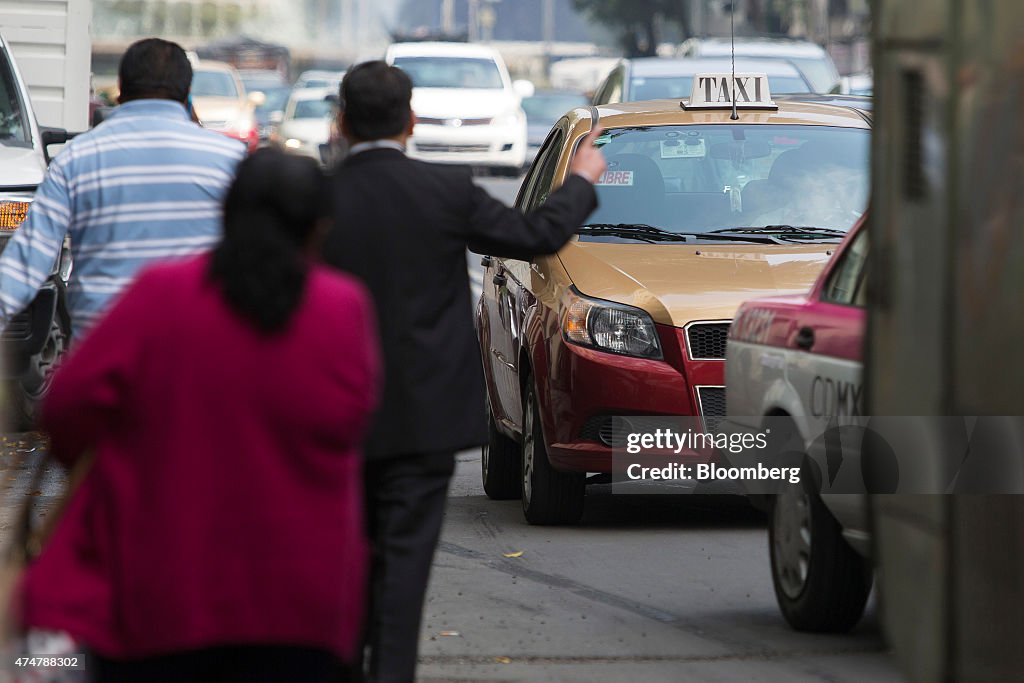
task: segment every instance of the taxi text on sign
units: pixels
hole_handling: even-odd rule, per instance
[[[685,105],[687,109],[709,109],[732,108],[734,98],[737,108],[767,109],[777,109],[777,105],[772,100],[767,76],[763,73],[737,73],[734,80],[730,73],[700,73],[694,77],[690,101]]]

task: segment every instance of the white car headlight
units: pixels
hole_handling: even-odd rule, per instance
[[[518,110],[511,111],[496,117],[492,120],[495,125],[504,126],[510,126],[517,125],[521,122],[523,115],[521,111],[517,109]]]
[[[289,138],[284,143],[286,148],[291,149],[300,149],[303,145],[302,140],[294,138]]]
[[[568,342],[613,353],[642,358],[661,359],[662,355],[655,325],[649,314],[638,308],[606,301],[592,299],[582,296],[573,288],[567,294],[563,302],[562,325],[563,336]]]

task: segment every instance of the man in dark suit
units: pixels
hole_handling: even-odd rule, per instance
[[[440,531],[449,480],[454,469],[454,452],[486,442],[484,383],[478,342],[473,327],[465,249],[500,256],[524,258],[557,251],[597,206],[593,184],[606,168],[603,156],[593,143],[600,131],[593,131],[576,153],[568,180],[528,217],[494,199],[474,183],[468,169],[429,164],[406,158],[403,149],[416,121],[410,106],[412,83],[405,73],[382,62],[368,62],[349,70],[341,86],[340,130],[350,145],[349,155],[334,173],[335,226],[324,241],[324,260],[363,279],[375,301],[385,366],[382,404],[367,440],[365,473],[367,522],[374,554],[367,635],[370,679],[377,683],[411,683],[414,677],[422,607],[432,559]]]

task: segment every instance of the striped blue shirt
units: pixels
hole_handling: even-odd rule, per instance
[[[50,166],[26,218],[0,256],[0,328],[30,303],[56,263],[65,234],[70,234],[73,269],[68,289],[68,303],[76,338],[99,318],[111,302],[143,268],[156,261],[195,254],[213,248],[221,236],[222,199],[246,150],[241,143],[195,125],[181,104],[168,100],[136,100],[119,106],[100,126],[72,140]]]

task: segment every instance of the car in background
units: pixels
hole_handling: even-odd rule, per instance
[[[735,38],[735,54],[737,58],[751,58],[785,60],[797,67],[810,83],[812,92],[821,93],[837,92],[840,76],[830,55],[820,46],[809,41],[784,38]],[[692,38],[682,44],[678,54],[683,57],[730,57],[733,49],[732,42],[729,38]]]
[[[571,90],[538,90],[533,95],[522,100],[522,107],[527,117],[528,149],[528,161],[532,162],[554,124],[568,111],[588,104],[588,98],[580,92]]]
[[[828,94],[822,94],[820,95],[810,95],[802,97],[802,100],[811,103],[827,104],[847,107],[857,111],[866,118],[871,119],[874,104],[872,96],[856,95]]]
[[[503,59],[494,48],[478,44],[427,42],[392,44],[387,51],[385,61],[406,71],[414,83],[412,106],[418,121],[406,150],[410,157],[433,162],[466,165],[517,176],[525,163],[527,151],[527,120],[521,105],[521,98],[533,94],[533,85],[527,81],[512,82]]]
[[[693,77],[698,73],[725,72],[731,71],[732,60],[712,59],[676,59],[654,58],[622,59],[600,85],[592,99],[595,105],[658,99],[685,99],[691,94]],[[737,73],[758,72],[767,74],[769,85],[773,94],[794,94],[809,93],[813,91],[811,85],[795,66],[776,60],[737,59],[736,64]]]
[[[254,107],[254,114],[260,143],[266,143],[269,139],[272,128],[272,119],[277,112],[283,112],[292,88],[277,70],[240,70],[239,74],[246,91],[250,97],[255,96],[255,100],[262,100],[262,103]]]
[[[333,90],[335,94],[338,94],[338,90],[346,72],[342,71],[310,70],[302,73],[294,84],[295,89],[316,88],[324,88]]]
[[[566,90],[572,90],[587,93],[588,97],[592,97],[597,88],[607,75],[615,66],[619,60],[613,57],[584,57],[561,59],[552,63],[549,69],[549,80],[552,88]]]
[[[792,436],[792,452],[807,453],[823,472],[832,472],[821,435],[830,427],[865,415],[862,376],[867,284],[868,228],[863,218],[854,228],[809,292],[792,296],[749,300],[739,307],[726,349],[727,429],[744,432],[760,429],[769,421],[773,430]],[[801,483],[788,486],[776,495],[764,496],[769,512],[770,565],[777,602],[788,624],[801,631],[849,631],[862,616],[874,575],[868,559],[871,547],[867,498],[865,494],[820,492],[804,478]],[[844,451],[842,467],[860,471],[860,461]]]
[[[332,121],[337,111],[336,96],[333,90],[326,88],[308,88],[293,91],[284,109],[282,120],[275,133],[275,140],[288,152],[310,157],[322,163],[327,163],[322,151],[330,141]]]
[[[65,293],[71,269],[70,246],[65,238],[61,255],[35,299],[25,310],[13,316],[0,336],[3,358],[0,364],[0,398],[4,402],[0,431],[6,431],[6,427],[22,430],[32,427],[37,403],[49,387],[53,369],[63,353],[70,337],[70,319],[66,310]],[[49,161],[48,146],[66,142],[70,136],[63,130],[38,126],[29,93],[5,42],[0,36],[0,252],[4,249],[27,216],[36,188],[42,181]]]
[[[866,208],[869,179],[870,122],[850,108],[804,102],[800,96],[771,97],[765,74],[745,76],[746,91],[762,98],[738,105],[738,121],[716,95],[730,79],[729,74],[704,74],[714,82],[714,95],[701,103],[702,88],[694,90],[684,106],[676,99],[577,108],[557,121],[525,179],[515,205],[524,212],[534,211],[566,179],[577,144],[595,125],[605,129],[598,141],[609,168],[595,184],[600,205],[557,254],[528,260],[488,257],[476,318],[486,385],[489,441],[481,457],[483,488],[490,498],[521,498],[526,521],[537,524],[574,523],[582,516],[588,473],[612,474],[615,419],[624,416],[686,416],[713,421],[725,416],[725,345],[732,318],[742,302],[752,297],[806,292],[833,251]],[[680,462],[703,455],[683,451]]]
[[[246,145],[250,153],[256,150],[259,144],[259,138],[254,109],[265,101],[259,94],[248,95],[237,70],[227,63],[201,60],[193,64],[193,77],[191,90],[193,106],[204,127],[240,141]]]
[[[870,72],[863,72],[842,77],[839,92],[843,94],[859,96],[871,96],[873,93],[873,74]]]

